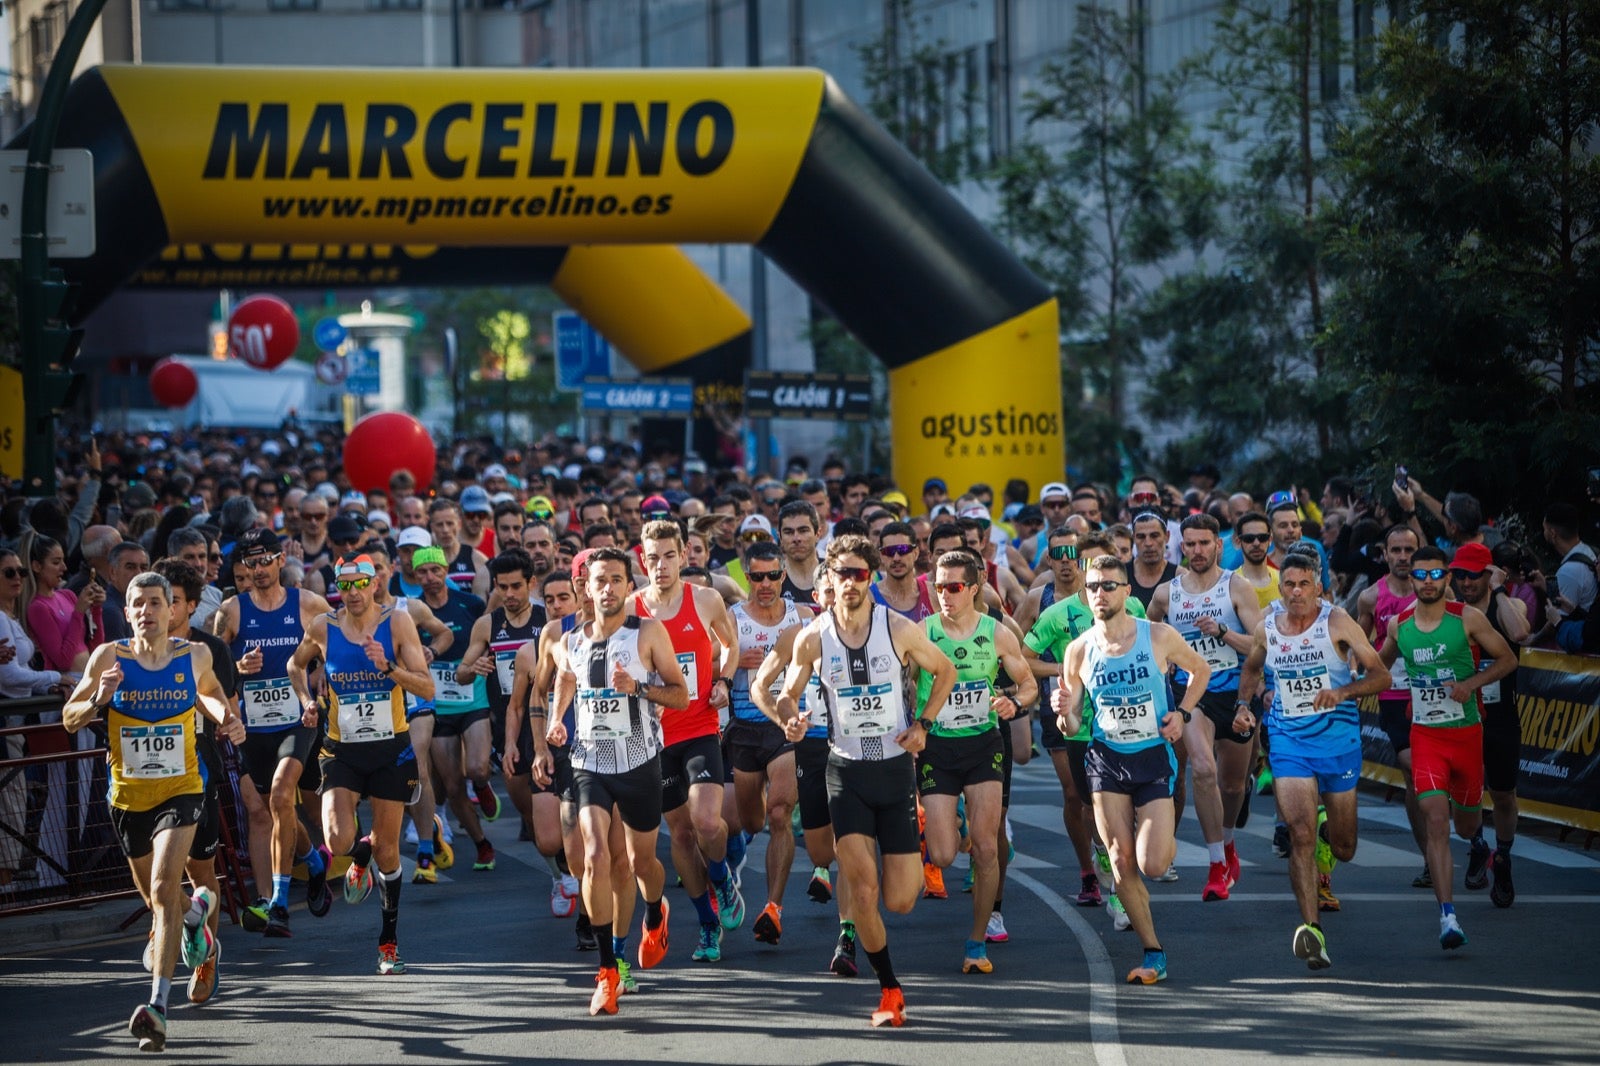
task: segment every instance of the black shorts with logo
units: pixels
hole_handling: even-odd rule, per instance
[[[406,803],[415,802],[420,783],[417,762],[407,736],[402,734],[388,740],[338,744],[326,741],[321,752],[320,763],[326,789],[346,789],[362,797]]]
[[[729,723],[724,735],[724,742],[732,769],[739,772],[756,773],[764,772],[770,763],[794,748],[794,743],[788,741],[782,729],[768,719],[757,721],[734,718]]]
[[[490,712],[486,707],[458,714],[440,714],[436,712],[433,736],[435,740],[464,736],[470,727],[480,722],[490,722]]]
[[[575,766],[572,771],[574,800],[579,807],[599,807],[609,812],[614,806],[626,827],[638,832],[647,832],[659,828],[663,812],[662,801],[663,793],[660,756],[650,759],[634,769],[618,774],[601,774]]]
[[[920,795],[961,795],[966,786],[992,782],[1004,783],[1006,758],[1000,729],[992,729],[978,735],[953,737],[929,735],[923,750],[918,756],[918,788]]]
[[[315,727],[300,725],[277,731],[248,733],[239,751],[244,767],[260,795],[269,794],[279,765],[285,759],[293,758],[303,764],[298,786],[302,792],[315,791],[320,785],[320,777],[312,757],[319,741],[319,730]]]
[[[1238,689],[1230,690],[1206,691],[1199,702],[1196,711],[1205,715],[1213,723],[1216,739],[1247,745],[1253,741],[1254,729],[1241,734],[1234,731],[1233,723],[1237,713]],[[1174,700],[1173,707],[1179,706]]]
[[[225,778],[226,770],[213,739],[203,731],[196,735],[196,755],[203,767],[206,784],[202,817],[196,825],[196,833],[189,852],[190,859],[204,860],[213,858],[219,842],[222,814],[220,799],[220,784]]]
[[[721,748],[718,736],[709,734],[682,741],[664,748],[660,751],[661,797],[661,812],[670,812],[687,803],[691,785],[710,784],[722,785],[725,781]]]
[[[197,826],[204,816],[205,797],[197,793],[172,797],[146,811],[136,811],[115,807],[110,808],[112,827],[129,859],[138,859],[153,852],[155,835],[187,826]]]
[[[915,854],[920,852],[916,797],[916,773],[913,759],[903,755],[881,760],[848,760],[831,752],[826,767],[829,812],[836,840],[852,834],[861,834],[875,839],[882,854]]]
[[[830,747],[826,737],[805,737],[795,745],[796,772],[801,826],[803,830],[819,829],[830,825],[831,819],[828,806],[827,770]]]
[[[540,785],[537,780],[533,781],[531,790],[534,795],[553,794],[562,802],[575,802],[575,794],[573,790],[574,772],[570,756],[570,745],[558,746],[550,745],[549,749],[553,765],[550,784]],[[532,757],[530,752],[529,758],[530,762]]]

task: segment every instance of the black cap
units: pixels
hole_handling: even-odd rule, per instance
[[[363,526],[352,514],[341,514],[329,521],[327,533],[329,540],[338,543],[348,543],[359,539]]]
[[[281,543],[276,533],[269,529],[259,527],[247,531],[240,536],[236,543],[236,553],[238,558],[242,559],[265,555],[278,554],[281,550]]]

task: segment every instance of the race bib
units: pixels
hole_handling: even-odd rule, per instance
[[[1275,672],[1278,713],[1287,718],[1297,718],[1326,712],[1334,708],[1316,708],[1315,701],[1317,695],[1329,687],[1329,675],[1325,666],[1308,666],[1282,669]]]
[[[630,718],[628,698],[612,688],[580,688],[577,693],[579,708],[577,723],[580,738],[587,741],[625,739],[630,733]]]
[[[1409,682],[1403,657],[1397,657],[1394,663],[1390,668],[1391,680],[1391,690],[1404,690],[1409,688]]]
[[[988,724],[993,696],[987,679],[958,681],[952,689],[937,718],[938,725],[948,728],[968,728]]]
[[[245,725],[251,729],[278,728],[299,723],[302,716],[302,709],[294,693],[288,677],[271,679],[245,681],[242,687]]]
[[[1137,743],[1156,739],[1159,734],[1159,725],[1156,720],[1153,696],[1134,697],[1130,696],[1106,695],[1097,698],[1096,724],[1103,738],[1116,743]]]
[[[339,730],[339,743],[362,743],[392,739],[395,735],[391,711],[392,691],[373,691],[339,697],[337,717]]]
[[[900,709],[894,706],[894,686],[891,682],[873,685],[861,685],[841,687],[837,691],[840,734],[846,737],[858,738],[884,736],[894,731],[900,716]]]
[[[1466,716],[1465,706],[1450,697],[1450,688],[1454,681],[1453,675],[1441,675],[1426,677],[1413,675],[1409,681],[1413,704],[1413,723],[1429,726],[1445,725],[1464,720]]]
[[[809,711],[811,728],[827,728],[829,724],[828,706],[819,679],[814,675],[808,682],[803,698],[802,710]]]
[[[1485,685],[1479,689],[1480,703],[1499,703],[1501,699],[1501,684],[1499,680]],[[1480,673],[1490,669],[1493,665],[1493,659],[1484,662],[1481,666]]]
[[[501,649],[494,652],[497,682],[503,697],[509,697],[514,681],[514,665],[518,649]]]
[[[691,704],[699,699],[698,672],[695,668],[697,658],[694,652],[684,652],[676,655],[677,661],[685,677],[688,689],[688,697]]]
[[[1183,635],[1190,647],[1205,660],[1213,675],[1230,671],[1236,668],[1239,662],[1238,653],[1226,643],[1222,635],[1207,636],[1196,630]]]
[[[187,746],[184,726],[180,724],[169,725],[123,726],[120,731],[122,773],[124,777],[143,780],[156,780],[179,776],[185,772]]]
[[[471,703],[474,699],[475,680],[471,679],[463,683],[456,680],[457,670],[460,664],[456,662],[445,662],[436,660],[430,667],[436,686],[435,703]]]

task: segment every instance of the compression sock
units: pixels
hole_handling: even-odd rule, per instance
[[[356,840],[347,851],[346,855],[351,858],[354,865],[364,867],[370,865],[372,856],[372,848],[370,840],[364,838]]]
[[[163,1014],[167,1013],[171,979],[153,975],[150,1005],[155,1007]]]
[[[707,863],[708,877],[713,884],[721,886],[727,882],[729,874],[727,862],[723,860],[712,860]]]
[[[899,988],[900,985],[894,974],[886,943],[883,948],[877,951],[867,951],[866,955],[872,967],[880,982],[880,986],[885,989]]]
[[[737,831],[729,834],[727,842],[727,850],[725,864],[730,864],[736,867],[743,863],[747,850],[747,843],[743,831]]]
[[[621,936],[613,935],[611,938],[612,947],[614,956],[620,958],[626,958],[627,952],[627,946],[629,937],[626,934]]]
[[[1510,838],[1503,840],[1497,839],[1495,851],[1502,856],[1509,855],[1512,849],[1514,842],[1514,838]]]
[[[314,876],[324,873],[326,869],[326,864],[320,849],[312,847],[305,855],[297,857],[296,862],[305,864],[309,873]]]
[[[699,895],[690,898],[696,910],[701,925],[714,925],[718,923],[718,918],[712,906],[709,892],[703,892]]]
[[[661,925],[664,919],[662,900],[658,899],[654,901],[646,901],[646,913],[643,926],[648,930],[656,929]],[[598,937],[600,934],[600,926],[593,926]],[[609,937],[609,923],[606,930]]]
[[[1440,904],[1440,910],[1441,918],[1455,914],[1455,909],[1452,902],[1444,902]]]
[[[612,922],[596,923],[592,927],[596,937],[600,961],[600,969],[616,969],[617,957],[613,946],[614,940],[612,934],[613,926]]]
[[[268,905],[274,907],[287,907],[288,903],[289,889],[292,879],[291,875],[272,874],[272,895]]]
[[[402,884],[401,871],[398,867],[392,872],[379,872],[377,886],[379,890],[382,928],[379,943],[396,943],[398,911]]]

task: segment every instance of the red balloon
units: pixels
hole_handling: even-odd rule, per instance
[[[189,365],[172,358],[165,358],[156,363],[149,376],[150,390],[157,403],[166,408],[179,408],[187,406],[197,395],[199,382],[195,372]]]
[[[357,423],[346,438],[344,452],[345,470],[354,488],[363,492],[378,489],[388,490],[390,477],[398,470],[406,469],[413,475],[419,490],[427,489],[433,479],[437,455],[434,443],[426,428],[411,415],[400,412],[380,412],[366,416]]]
[[[289,359],[299,344],[298,322],[291,307],[280,298],[270,295],[256,295],[245,299],[235,306],[229,318],[228,333],[230,355],[257,369],[271,371]]]

